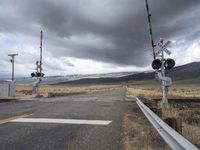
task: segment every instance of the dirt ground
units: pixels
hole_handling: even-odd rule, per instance
[[[169,150],[168,146],[165,143],[153,127],[148,121],[143,114],[139,109],[140,108],[135,108],[130,110],[125,114],[124,119],[123,130],[124,128],[124,134],[123,132],[124,137],[123,142],[124,146],[124,150]]]

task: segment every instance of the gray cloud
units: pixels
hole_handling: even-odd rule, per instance
[[[116,64],[120,66],[133,65],[143,67],[149,65],[152,59],[149,40],[145,2],[142,0],[108,0],[104,1],[100,0],[78,0],[74,1],[66,0],[11,0],[2,0],[0,6],[0,32],[5,33],[10,33],[30,38],[32,37],[37,38],[40,29],[44,30],[44,40],[45,48],[54,56],[58,57],[65,56],[96,60],[100,62],[107,62],[112,64]],[[199,35],[200,31],[199,27],[200,19],[200,0],[167,0],[163,1],[157,0],[149,0],[150,4],[150,9],[153,16],[152,20],[155,39],[157,40],[161,37],[168,39],[175,39],[188,41],[187,44],[191,44],[195,40],[199,40]]]

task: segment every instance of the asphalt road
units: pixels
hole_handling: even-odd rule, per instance
[[[12,102],[0,103],[0,150],[119,150],[123,149],[122,140],[122,128],[123,114],[136,105],[132,102],[128,102],[124,100],[124,89],[120,89],[112,92],[108,92],[101,94],[93,94],[78,95],[56,98],[45,98],[38,100],[24,100]],[[79,124],[58,123],[30,122],[10,122],[14,120],[20,118],[32,118],[61,119],[96,120],[113,121],[107,125]],[[25,114],[28,116],[23,116]]]

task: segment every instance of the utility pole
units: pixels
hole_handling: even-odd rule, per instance
[[[12,64],[12,81],[14,81],[14,64],[15,56],[19,55],[17,54],[9,54],[7,55],[11,57],[10,61]]]

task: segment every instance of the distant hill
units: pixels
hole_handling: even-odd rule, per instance
[[[115,83],[132,81],[145,80],[155,79],[155,72],[151,71],[153,72],[148,72],[136,73],[129,75],[115,78],[111,77],[101,78],[87,78],[71,81],[61,82],[56,84],[92,84],[111,83]],[[187,64],[180,66],[178,66],[174,68],[169,71],[166,71],[166,75],[172,77],[173,79],[173,81],[184,80],[197,79],[195,78],[200,79],[200,62],[195,62]],[[200,84],[200,81],[199,82]]]
[[[167,75],[171,77],[175,80],[185,80],[192,79],[200,77],[200,62],[192,62],[194,63],[185,64],[187,65],[178,66],[167,72]]]
[[[53,84],[62,83],[66,83],[70,81],[74,81],[84,79],[90,79],[95,80],[93,79],[108,78],[117,78],[134,74],[139,73],[137,72],[116,72],[114,73],[95,74],[79,74],[71,75],[55,76],[46,76],[42,79],[42,83],[45,84]],[[37,79],[30,77],[16,77],[15,80],[17,84],[31,84]],[[11,78],[0,78],[0,80],[8,80]]]

